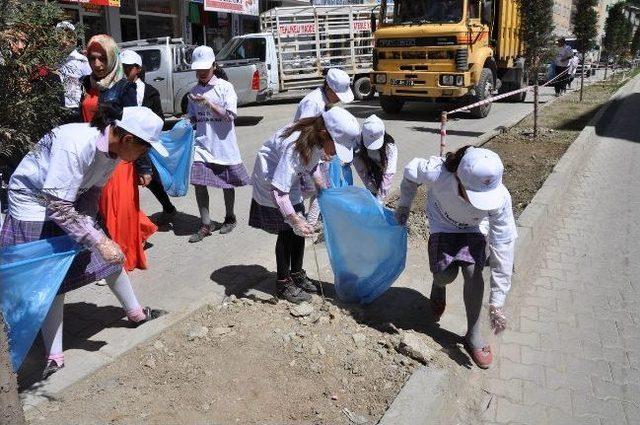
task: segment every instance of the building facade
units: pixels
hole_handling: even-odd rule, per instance
[[[217,52],[232,36],[259,31],[259,20],[258,13],[276,7],[310,4],[310,0],[244,0],[240,2],[232,0],[59,0],[58,2],[65,10],[71,22],[85,26],[84,43],[93,35],[103,33],[110,34],[117,42],[168,36],[175,38],[183,38],[187,43],[211,45]],[[247,6],[252,8],[248,14]],[[235,6],[242,4],[240,8]]]
[[[553,8],[553,22],[555,30],[554,34],[561,37],[571,37],[573,32],[571,21],[573,6],[573,0],[555,0]]]

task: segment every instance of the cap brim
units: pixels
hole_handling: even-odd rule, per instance
[[[200,61],[198,62],[193,62],[191,65],[191,69],[194,70],[207,70],[211,68],[214,62],[215,61]]]
[[[133,63],[122,61],[122,64],[125,65],[131,66],[135,65],[136,66],[141,66],[139,67],[143,66],[139,64],[134,62]]]
[[[337,156],[344,163],[351,163],[353,159],[353,149],[347,148],[347,147],[343,145],[338,143],[334,143]]]
[[[469,190],[465,188],[466,195],[470,203],[476,208],[483,211],[490,211],[501,207],[504,202],[504,195],[507,190],[503,184],[501,184],[497,187],[489,191],[478,192]]]
[[[380,149],[383,145],[384,141],[384,135],[379,138],[375,140],[369,144],[367,145],[365,142],[365,147],[370,150],[376,150]]]
[[[169,156],[169,154],[167,150],[164,146],[160,141],[151,141],[147,143],[151,143],[152,148],[158,152],[161,156],[165,158]]]
[[[343,92],[338,92],[334,90],[334,92],[338,98],[339,98],[342,103],[351,103],[354,99],[354,95],[350,87],[347,91]]]

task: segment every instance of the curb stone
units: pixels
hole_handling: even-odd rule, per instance
[[[623,96],[628,87],[640,80],[640,74],[627,82],[617,90],[592,118],[560,159],[542,186],[517,220],[518,238],[516,242],[515,274],[514,280],[521,281],[526,278],[535,262],[530,260],[536,257],[543,239],[551,227],[551,218],[556,214],[559,202],[578,168],[585,160],[590,152],[588,148],[591,140],[596,134],[596,125],[613,108],[617,99]],[[416,425],[447,424],[455,417],[456,409],[447,409],[458,400],[465,398],[464,392],[468,382],[467,378],[456,375],[449,370],[421,367],[409,378],[379,422],[378,425]],[[497,129],[479,137],[475,145],[482,145],[501,131]],[[513,290],[517,289],[519,285],[513,285]],[[517,124],[518,120],[511,125]]]

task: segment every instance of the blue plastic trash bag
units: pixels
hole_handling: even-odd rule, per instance
[[[161,156],[158,152],[152,149],[149,154],[160,176],[163,185],[168,195],[176,197],[182,196],[186,196],[189,186],[191,165],[192,165],[194,147],[193,130],[191,123],[186,120],[181,120],[176,123],[172,129],[161,133],[161,140],[162,144],[167,150],[169,154],[166,158]]]
[[[346,302],[370,303],[387,290],[400,275],[405,267],[407,252],[407,233],[405,227],[398,224],[391,210],[383,207],[366,188],[348,186],[339,188],[333,188],[322,191],[319,197],[320,208],[323,218],[325,239],[330,261],[334,274],[335,287],[338,297]]]
[[[0,305],[8,331],[10,351],[14,371],[18,370],[36,337],[65,276],[76,254],[81,248],[71,238],[65,235],[4,248],[0,248]]]
[[[352,172],[350,164],[342,165],[341,161],[336,154],[329,163],[329,179],[330,187],[335,188],[349,186],[353,186],[353,179]]]

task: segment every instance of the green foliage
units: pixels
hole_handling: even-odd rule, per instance
[[[574,26],[574,34],[577,40],[577,50],[583,54],[595,47],[595,40],[597,36],[597,24],[598,20],[596,8],[598,1],[596,0],[578,0],[575,2],[576,8],[576,12],[572,19],[572,23]]]
[[[525,58],[535,78],[541,65],[545,62],[550,55],[551,49],[553,42],[553,0],[517,0],[522,15],[521,32],[521,36],[525,46]]]
[[[15,166],[40,138],[60,123],[67,113],[63,106],[64,95],[60,77],[56,70],[63,64],[72,47],[64,49],[71,38],[68,31],[56,30],[56,24],[65,19],[64,11],[54,2],[43,4],[13,0],[0,0],[0,88],[0,167]]]
[[[603,46],[607,57],[618,57],[618,59],[626,54],[629,50],[632,32],[632,26],[627,17],[624,10],[625,2],[619,2],[609,8],[608,15],[605,22],[605,36],[603,42]]]
[[[632,58],[635,58],[640,52],[640,27],[638,27],[635,32],[633,38],[631,42],[630,53]]]

